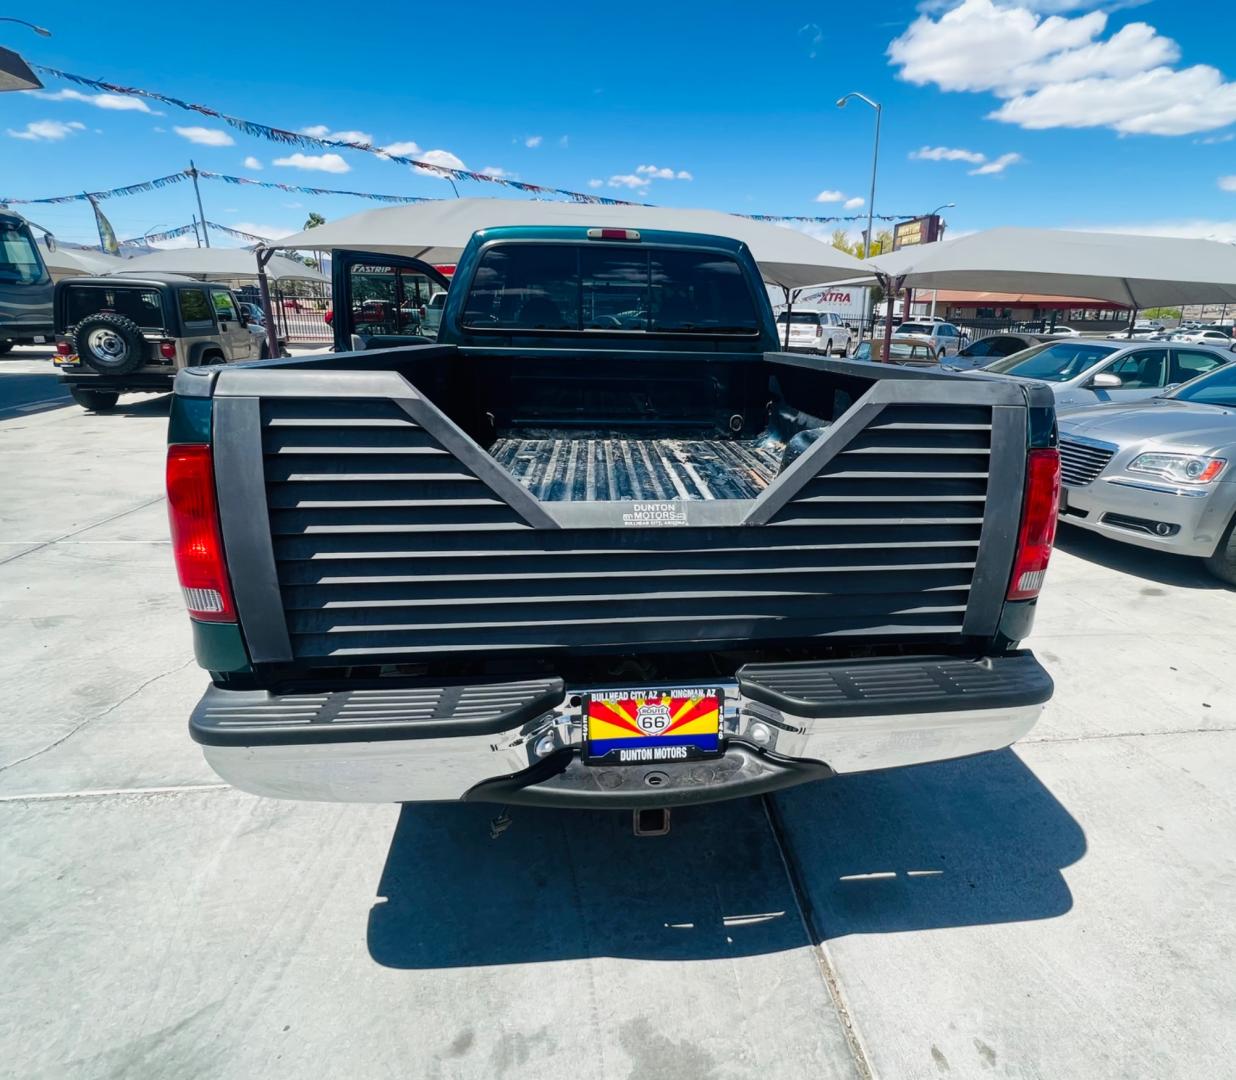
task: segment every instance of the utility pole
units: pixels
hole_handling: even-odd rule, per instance
[[[198,206],[198,215],[202,222],[202,232],[205,242],[205,247],[210,248],[209,236],[201,198],[198,176],[198,172],[193,161],[191,159],[189,172],[192,178]]]

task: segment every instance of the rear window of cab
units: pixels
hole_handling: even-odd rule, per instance
[[[161,294],[158,290],[136,286],[115,286],[84,285],[67,288],[65,299],[65,318],[67,326],[75,326],[87,317],[103,312],[114,313],[129,318],[141,328],[160,329],[165,325]]]
[[[526,332],[563,331],[638,332],[736,336],[756,336],[760,326],[750,287],[738,261],[723,253],[666,248],[625,246],[589,247],[572,244],[511,243],[494,245],[483,252],[469,290],[462,321],[466,329]]]

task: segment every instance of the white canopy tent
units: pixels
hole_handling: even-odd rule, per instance
[[[1236,246],[1208,240],[1009,227],[992,229],[937,243],[906,248],[870,260],[893,288],[946,289],[1005,292],[1028,292],[1089,298],[1130,305],[1133,309],[1193,303],[1236,303]]]
[[[267,249],[333,250],[342,248],[413,257],[434,264],[456,262],[472,235],[480,229],[508,225],[602,227],[678,231],[720,235],[740,240],[748,246],[767,282],[789,289],[845,278],[871,277],[871,268],[855,257],[793,229],[715,211],[635,206],[622,206],[473,198],[386,207],[352,215],[268,244]]]
[[[47,268],[55,281],[63,277],[105,275],[125,268],[128,261],[118,256],[108,254],[98,250],[69,247],[57,242],[52,250],[47,249],[46,236],[40,246],[40,253]]]
[[[145,273],[172,273],[208,281],[228,281],[258,278],[259,272],[257,260],[253,251],[241,248],[181,248],[162,250],[125,260],[122,269],[113,272],[129,275],[139,275]],[[274,255],[266,265],[267,277],[276,280],[299,280],[324,282],[328,280],[324,275],[300,262],[283,256]]]

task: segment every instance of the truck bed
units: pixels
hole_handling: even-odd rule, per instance
[[[770,440],[749,441],[712,439],[637,439],[600,435],[591,439],[574,432],[566,437],[547,435],[534,438],[499,438],[489,452],[519,483],[542,502],[752,499],[761,493],[779,472],[784,445]]]

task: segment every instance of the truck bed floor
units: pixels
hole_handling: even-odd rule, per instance
[[[734,440],[623,439],[619,438],[501,438],[489,449],[492,456],[538,499],[549,502],[634,500],[638,501],[736,499],[750,499],[759,495],[775,476],[780,466],[781,447]]]

